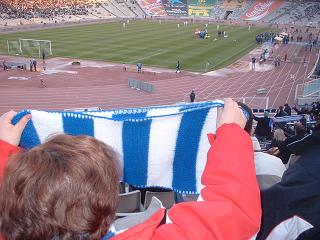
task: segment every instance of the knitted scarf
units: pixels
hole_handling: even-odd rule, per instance
[[[124,181],[138,187],[161,187],[175,190],[180,193],[191,194],[197,194],[201,189],[201,176],[205,166],[210,145],[207,139],[207,134],[216,130],[216,121],[217,107],[223,107],[223,101],[212,101],[208,102],[156,107],[135,108],[87,112],[40,111],[36,110],[25,110],[17,114],[13,121],[13,125],[27,114],[31,113],[32,117],[23,132],[20,144],[22,148],[29,149],[44,142],[48,136],[59,133],[74,135],[87,135],[92,136],[108,144],[118,153]]]

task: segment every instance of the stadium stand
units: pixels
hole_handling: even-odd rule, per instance
[[[220,1],[218,2],[214,5],[210,15],[216,19],[228,19],[235,20],[240,19],[240,17],[244,14],[252,7],[255,2],[255,0],[246,0],[242,2],[240,1],[233,1],[223,0],[225,1]]]
[[[310,225],[319,223],[319,215],[316,211],[306,214],[303,210],[301,213],[301,202],[303,202],[303,209],[307,209],[309,202],[305,198],[300,201],[296,201],[290,205],[291,207],[289,216],[281,216],[287,209],[287,202],[283,203],[283,199],[292,200],[288,191],[294,191],[294,201],[297,197],[304,197],[302,193],[311,193],[308,199],[315,197],[316,201],[311,202],[312,208],[320,208],[318,204],[319,196],[318,190],[319,183],[318,179],[312,177],[317,175],[309,173],[316,173],[318,165],[312,165],[319,159],[320,119],[320,104],[319,100],[320,88],[319,82],[320,68],[319,53],[317,53],[318,59],[312,72],[314,79],[309,82],[305,82],[306,76],[309,69],[306,56],[309,52],[308,58],[309,63],[316,54],[315,51],[308,51],[305,47],[306,43],[310,44],[315,41],[313,44],[317,47],[318,43],[315,39],[318,33],[314,32],[314,35],[309,35],[309,28],[302,28],[298,30],[295,25],[291,29],[290,25],[296,23],[303,25],[314,26],[319,24],[320,20],[320,4],[316,1],[286,1],[276,10],[262,19],[262,21],[277,24],[291,24],[284,27],[284,31],[289,33],[295,39],[289,45],[283,44],[271,49],[270,58],[266,59],[266,64],[273,64],[276,56],[284,67],[278,71],[276,68],[269,73],[270,77],[268,80],[266,74],[260,74],[259,72],[241,73],[234,71],[228,79],[238,80],[245,75],[247,80],[251,80],[250,84],[256,88],[253,99],[257,99],[256,95],[267,95],[275,88],[281,89],[277,94],[272,105],[273,109],[253,109],[253,113],[262,114],[268,112],[275,114],[265,128],[270,128],[270,133],[264,140],[252,139],[254,143],[255,161],[257,152],[264,161],[272,155],[277,157],[272,159],[283,167],[283,171],[273,171],[278,169],[273,169],[268,165],[261,165],[261,173],[257,167],[257,162],[255,162],[256,172],[256,176],[259,182],[262,198],[263,220],[261,229],[256,240],[264,240],[267,235],[272,236],[267,239],[275,240],[294,239],[296,238],[290,238],[289,233],[280,232],[283,236],[279,237],[272,233],[270,227],[279,226],[285,221],[291,221],[291,217],[297,214],[298,209],[301,216],[309,221],[308,229],[313,228],[317,231],[319,227]],[[110,0],[103,0],[99,1],[91,0],[58,1],[58,5],[52,0],[35,0],[32,4],[26,0],[19,3],[6,1],[0,3],[1,19],[6,24],[19,25],[37,23],[42,23],[46,21],[57,22],[86,20],[116,17],[123,18],[137,18],[145,16],[165,16],[166,12],[161,2],[152,0]],[[134,187],[126,183],[120,184],[119,205],[116,211],[116,216],[125,218],[119,218],[113,222],[117,225],[120,221],[127,223],[123,229],[129,229],[129,234],[132,226],[128,227],[128,217],[135,217],[139,215],[144,221],[150,217],[142,215],[153,210],[153,203],[156,197],[161,200],[163,206],[167,209],[173,207],[179,210],[179,207],[173,206],[176,203],[174,191],[146,192],[142,201],[142,190],[128,191]],[[256,0],[234,1],[228,1],[218,1],[211,11],[211,17],[218,19],[239,20],[248,11],[252,8],[257,1]],[[287,80],[291,81],[296,78],[301,80],[303,95],[309,97],[313,92],[317,94],[310,103],[306,103],[302,108],[295,106],[292,107],[292,114],[289,105],[285,104],[286,107],[279,106],[279,110],[273,107],[278,107],[279,101],[284,101],[289,99],[289,94],[293,95],[293,88],[294,84],[290,85],[290,94],[287,86],[285,86]],[[221,98],[228,95],[232,95],[235,99],[240,88],[225,85],[218,89],[220,95],[215,95],[206,82],[197,82],[198,86],[203,88],[199,95],[199,99],[209,99],[213,96],[218,96]],[[219,178],[219,182],[228,176],[231,166],[236,166],[238,159],[232,158],[226,168],[224,174]],[[73,109],[75,116],[81,111],[90,112],[85,114],[93,114],[92,110],[98,112],[102,109],[98,106],[97,108]],[[282,130],[285,135],[283,141],[279,142],[273,134],[273,130]],[[296,232],[296,237],[308,228],[291,227],[288,223],[287,231],[294,229]],[[248,167],[241,162],[241,167],[239,172],[235,171],[233,174],[242,174],[248,171]],[[9,68],[17,66],[9,62],[3,61],[0,65],[1,68],[7,67]],[[141,87],[136,86],[136,80],[132,81],[128,80],[128,85],[137,89],[146,90]],[[245,139],[241,139],[233,143],[232,138],[225,142],[238,145],[243,143]],[[258,206],[247,206],[246,212],[253,211],[256,207],[260,212],[260,205]],[[290,180],[290,177],[298,177],[294,180],[299,180],[299,189],[295,189],[295,181]],[[311,237],[317,237],[318,232],[312,235],[314,231],[309,231],[306,239],[311,239]],[[302,170],[296,168],[303,165],[304,170],[308,170],[308,174],[302,176]],[[285,162],[289,173],[295,172],[297,174],[290,174],[284,173],[285,168],[281,161]],[[186,212],[181,212],[180,217],[190,220]],[[300,37],[303,34],[302,44],[295,42],[296,37]],[[310,155],[304,154],[311,150],[317,150],[317,154]],[[248,178],[244,175],[237,181],[237,188],[242,180]],[[252,94],[248,92],[242,93],[243,99]],[[189,90],[188,82],[183,80],[184,87]],[[20,95],[26,94],[29,90],[22,89]],[[276,206],[281,206],[284,211],[276,211]],[[103,88],[98,86],[92,94],[98,95],[98,88]],[[256,230],[260,221],[259,217],[256,217]],[[218,208],[214,211],[210,211],[210,219],[213,212],[220,212]],[[163,99],[170,96],[159,95],[159,99]],[[291,186],[285,185],[286,181],[293,182]],[[239,154],[240,161],[246,159],[241,159],[246,154]],[[240,202],[241,198],[240,193],[235,199]],[[278,76],[271,84],[272,76]],[[43,99],[51,95],[46,92]],[[66,94],[60,94],[59,99],[63,98]],[[256,191],[256,200],[259,199],[258,191]],[[267,215],[277,214],[276,218]],[[75,126],[74,122],[69,121],[70,125]],[[7,146],[6,143],[0,141],[0,144]],[[251,180],[254,180],[254,174],[251,174]],[[191,202],[183,206],[192,206]],[[287,63],[287,52],[290,60]],[[240,130],[233,129],[235,134]],[[234,151],[223,151],[229,154]],[[246,196],[245,203],[249,194],[242,194]],[[57,94],[58,88],[52,92]],[[279,197],[282,193],[286,198]],[[283,183],[281,180],[283,173],[284,174]],[[272,190],[279,188],[276,193]],[[238,215],[232,214],[232,220],[233,218]],[[271,83],[265,85],[260,82]],[[201,94],[207,98],[200,98]],[[269,97],[265,97],[267,101],[269,103]],[[67,120],[63,123],[67,127]],[[309,188],[313,184],[317,187]],[[272,218],[274,222],[267,222]],[[198,229],[190,227],[186,230],[192,229]],[[249,84],[245,81],[242,85]],[[51,105],[46,108],[56,107]],[[251,236],[255,233],[252,229]],[[282,60],[282,56],[285,56],[285,60]],[[6,93],[10,93],[9,87]],[[106,90],[103,94],[108,95]],[[213,89],[218,90],[215,85]],[[299,163],[300,154],[302,158]],[[271,170],[268,173],[268,166]],[[246,86],[250,90],[251,86]],[[78,92],[82,88],[77,88]],[[121,96],[125,94],[115,94]],[[287,158],[283,160],[285,154]],[[0,168],[0,178],[2,173]],[[144,206],[140,203],[144,201]],[[244,224],[242,219],[240,224]],[[226,162],[228,161],[223,161],[221,165]],[[1,168],[1,157],[0,159],[0,166]],[[281,99],[277,100],[280,95]],[[18,91],[14,88],[14,92]],[[262,106],[260,102],[258,106]],[[220,154],[216,155],[220,158]],[[182,201],[186,199],[182,197]],[[268,177],[267,182],[265,177]],[[308,141],[304,142],[306,138]]]
[[[58,2],[52,1],[33,1],[32,3],[29,1],[20,1],[19,4],[15,2],[0,2],[0,19],[2,19],[0,26],[13,26],[31,24],[43,24],[52,23],[69,22],[73,21],[74,22],[94,19],[109,18],[113,16],[113,13],[104,8],[100,2],[93,0],[76,0],[72,1],[62,1]]]
[[[312,25],[316,26],[320,21],[320,6],[318,1],[285,1],[277,10],[266,17],[262,20],[273,23],[290,24],[294,24],[296,23],[304,25]]]
[[[0,19],[3,20],[1,25],[5,26],[41,23],[52,23],[89,20],[96,19],[103,19],[112,17],[131,18],[140,18],[148,16],[166,16],[167,14],[164,5],[161,1],[151,0],[82,0],[62,1],[44,0],[11,2],[7,0],[0,3]],[[278,4],[273,11],[263,15],[262,21],[275,24],[293,24],[314,26],[318,26],[320,19],[320,6],[318,1],[312,0],[306,1],[284,1]],[[209,17],[216,19],[223,19],[236,20],[245,19],[243,16],[259,3],[257,0],[252,0],[234,1],[225,0],[214,3]],[[176,12],[174,16],[186,16],[183,12]]]

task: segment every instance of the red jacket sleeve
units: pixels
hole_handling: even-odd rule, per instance
[[[261,216],[260,197],[260,193],[256,179],[253,156],[253,145],[250,136],[236,124],[225,124],[217,130],[216,137],[212,134],[208,135],[211,147],[208,153],[207,162],[202,178],[202,182],[205,187],[201,192],[202,201],[181,203],[173,206],[169,211],[168,215],[172,223],[162,225],[158,227],[163,215],[163,209],[155,214],[145,222],[117,235],[111,239],[120,240],[231,240],[247,240],[257,233],[259,229]]]
[[[19,148],[8,143],[4,141],[0,140],[0,181],[2,181],[2,179],[6,165],[7,165],[8,159],[10,155],[16,153],[20,151],[20,148]]]
[[[157,229],[153,238],[155,240],[165,239],[210,240],[247,240],[257,233],[259,229],[261,217],[260,194],[255,175],[253,145],[250,136],[236,124],[225,124],[217,130],[216,137],[212,134],[208,136],[210,141],[211,147],[208,153],[207,163],[202,178],[202,183],[205,187],[201,192],[202,201],[178,204],[171,208],[168,215],[172,223],[163,225]]]

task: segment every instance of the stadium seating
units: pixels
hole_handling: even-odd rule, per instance
[[[173,191],[155,192],[150,191],[146,191],[144,206],[147,209],[149,206],[153,197],[154,197],[158,198],[166,209],[170,209],[175,203],[175,196]]]
[[[235,5],[224,3],[229,1],[218,1],[214,6],[212,10],[210,15],[216,19],[228,19],[235,20],[240,19],[242,15],[243,15],[252,7],[255,2],[255,0],[247,0],[242,2],[242,4]]]
[[[267,21],[274,23],[281,23],[286,24],[299,23],[305,25],[312,24],[312,25],[316,24],[320,22],[320,6],[318,1],[285,1],[280,8],[262,20]]]
[[[9,26],[39,23],[55,23],[71,21],[77,21],[97,19],[103,19],[112,17],[131,18],[141,18],[147,15],[153,16],[165,16],[166,14],[162,3],[153,1],[135,0],[61,0],[57,1],[51,0],[41,0],[27,1],[29,0],[13,1],[6,0],[0,2],[0,18],[3,26]],[[320,21],[320,6],[318,1],[312,0],[304,1],[284,1],[278,9],[264,17],[261,21],[279,24],[292,24],[317,26]],[[210,17],[217,19],[221,19],[240,20],[252,7],[256,2],[256,0],[244,0],[243,2],[222,0],[215,3],[210,13]]]
[[[142,211],[141,200],[141,194],[139,190],[135,190],[137,191],[127,192],[129,193],[123,193],[119,194],[119,199],[120,197],[119,204],[117,211],[117,216],[120,217],[130,215],[130,213],[137,213]]]

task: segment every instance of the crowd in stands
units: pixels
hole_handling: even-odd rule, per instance
[[[26,0],[20,1],[10,1],[6,0],[0,2],[0,9],[1,17],[5,19],[11,19],[22,18],[26,19],[37,18],[51,18],[55,16],[64,15],[85,15],[89,14],[88,9],[94,5],[95,1],[89,0],[69,0],[71,1],[61,0],[57,1],[51,0],[40,0],[30,1]]]
[[[314,102],[310,105],[306,104],[300,109],[295,106],[291,107],[287,104],[280,106],[274,116],[274,120],[269,117],[269,112],[265,112],[263,117],[253,117],[257,122],[255,133],[260,142],[268,142],[267,147],[269,153],[274,155],[280,158],[284,164],[287,164],[289,159],[292,152],[288,149],[288,145],[291,143],[301,139],[308,134],[312,133],[316,125],[320,123],[320,102]],[[294,111],[298,115],[303,116],[298,120],[291,117]],[[285,120],[277,123],[277,118],[282,118]]]
[[[194,198],[180,198],[182,202],[169,207],[168,217],[170,224],[164,224],[165,210],[158,199],[153,199],[146,211],[116,219],[116,214],[119,202],[119,179],[117,155],[111,147],[91,137],[81,136],[56,135],[39,146],[27,151],[17,148],[22,132],[32,115],[25,115],[15,126],[10,122],[16,113],[12,111],[7,113],[0,118],[0,239],[103,239],[196,239],[211,240],[222,239],[254,239],[258,240],[315,239],[320,236],[320,192],[318,175],[320,168],[319,162],[320,152],[320,102],[315,102],[300,109],[286,105],[278,109],[275,119],[293,115],[293,110],[300,114],[306,114],[317,121],[312,129],[308,128],[305,121],[299,121],[289,128],[286,123],[272,124],[272,120],[266,111],[264,117],[256,117],[248,106],[225,98],[225,109],[218,111],[216,135],[208,134],[211,147],[208,152],[207,163],[202,176],[203,189],[199,197],[200,203]],[[262,152],[260,142],[272,139],[269,152]],[[285,166],[293,154],[300,156],[298,160]],[[254,118],[257,122],[257,128],[253,128]]]
[[[210,16],[214,17],[216,19],[229,19],[234,20],[238,19],[243,15],[252,7],[255,2],[255,0],[250,0],[240,1],[239,0],[237,4],[230,4],[233,6],[228,7],[230,3],[229,4],[227,3],[232,1],[230,1],[224,0],[226,1],[219,1],[215,4],[214,5],[211,11]],[[227,15],[227,12],[231,14]],[[227,4],[224,3],[226,2]]]
[[[122,17],[128,17],[145,16],[145,12],[148,12],[147,6],[150,7],[148,4],[144,6],[135,1],[123,0],[112,1],[98,0],[57,0],[38,0],[30,1],[26,0],[16,1],[5,0],[0,2],[0,18],[5,19],[25,19],[29,20],[34,18],[51,19],[57,16],[81,16],[91,15],[99,18],[98,14],[105,13],[111,15]],[[291,24],[293,23],[317,25],[320,21],[320,7],[317,1],[285,1],[277,10],[263,18],[262,21],[274,23],[282,23]],[[256,0],[242,0],[232,1],[225,0],[218,1],[214,4],[210,13],[210,17],[217,19],[222,19],[239,20],[256,2]],[[156,3],[163,8],[161,1]]]
[[[310,23],[313,25],[317,25],[320,21],[319,6],[319,2],[314,0],[307,0],[305,1],[285,1],[282,5],[282,6],[269,16],[266,17],[265,20],[268,21],[275,23],[283,23],[287,24],[298,23],[302,24],[301,23],[306,25]]]

